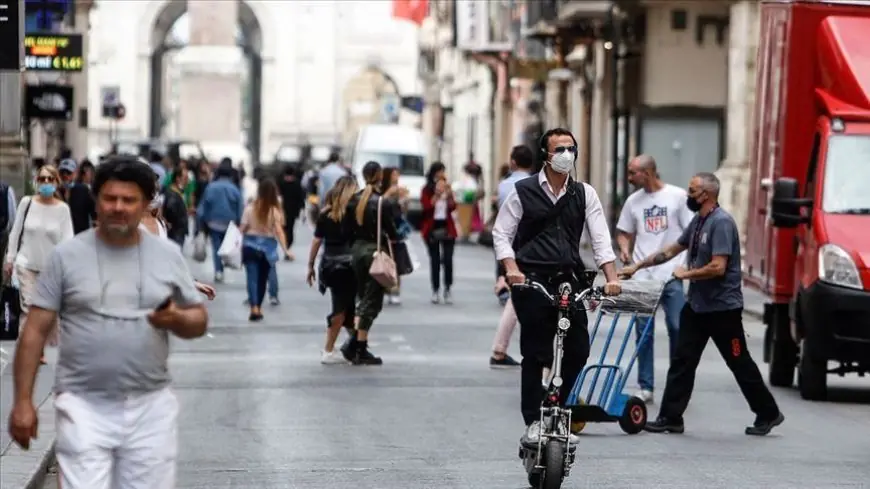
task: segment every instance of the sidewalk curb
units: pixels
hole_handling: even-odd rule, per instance
[[[46,450],[40,462],[36,468],[34,473],[30,476],[29,480],[23,489],[41,489],[44,485],[46,479],[48,475],[49,468],[54,464],[56,459],[55,452],[55,441],[53,440],[50,445],[50,449]]]
[[[2,457],[5,464],[12,462],[11,467],[7,466],[3,469],[4,473],[11,470],[10,474],[5,474],[0,484],[3,489],[40,489],[44,484],[47,477],[49,468],[55,463],[55,421],[54,417],[53,394],[49,394],[39,405],[38,412],[40,423],[40,431],[45,439],[44,443],[40,438],[33,440],[30,451],[23,451],[12,441],[3,449]]]

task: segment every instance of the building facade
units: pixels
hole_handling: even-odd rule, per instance
[[[231,30],[232,38],[238,38],[249,61],[256,59],[259,82],[250,105],[256,107],[260,158],[270,158],[281,143],[298,139],[303,134],[338,142],[348,139],[345,134],[350,108],[345,106],[347,88],[354,85],[354,80],[372,70],[382,73],[401,95],[418,95],[417,62],[417,30],[415,25],[391,18],[390,3],[373,0],[342,2],[337,0],[280,2],[250,0],[237,2],[238,26],[214,25],[217,31]],[[89,87],[90,114],[100,114],[101,87],[118,86],[127,115],[113,129],[119,138],[165,137],[166,124],[160,121],[172,107],[167,97],[161,95],[160,107],[155,107],[154,68],[160,64],[164,66],[160,79],[165,76],[166,66],[154,55],[180,48],[166,44],[167,33],[187,9],[185,0],[114,0],[98,2],[92,19],[91,80]],[[110,121],[94,116],[89,127],[90,148],[106,148],[109,143]],[[186,111],[206,111],[201,100],[185,100],[183,94],[175,103],[182,120]],[[200,59],[200,64],[221,64],[219,59]],[[210,90],[203,86],[198,90],[220,95],[220,87]],[[191,26],[203,22],[190,19]]]
[[[632,155],[647,153],[656,158],[663,180],[684,187],[692,174],[703,171],[717,172],[722,182],[721,202],[743,226],[746,217],[748,165],[758,31],[758,0],[712,0],[703,2],[659,0],[641,1],[545,0],[515,0],[510,3],[511,34],[509,52],[497,47],[462,49],[462,23],[440,20],[439,26],[453,26],[453,46],[439,49],[432,63],[442,68],[438,79],[443,93],[450,86],[454,97],[468,94],[461,115],[453,103],[453,121],[444,117],[444,143],[451,134],[452,156],[468,151],[467,118],[487,116],[486,103],[491,107],[488,122],[476,121],[483,130],[488,124],[493,138],[489,155],[491,168],[499,166],[512,145],[524,143],[535,146],[543,129],[557,126],[568,127],[576,136],[581,150],[575,174],[597,188],[612,223],[631,189],[624,169]],[[458,56],[489,70],[462,70],[462,65],[452,59]],[[492,31],[498,15],[489,15],[480,32]],[[456,10],[466,9],[475,0],[453,0]],[[471,101],[472,96],[492,96],[483,103]],[[483,95],[473,92],[482,88],[493,91]],[[506,66],[504,81],[497,71]]]

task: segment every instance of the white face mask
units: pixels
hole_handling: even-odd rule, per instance
[[[551,168],[555,171],[562,174],[567,174],[574,168],[574,154],[568,151],[563,151],[563,152],[555,154],[551,157],[550,164]]]

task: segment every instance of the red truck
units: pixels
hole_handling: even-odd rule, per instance
[[[761,8],[761,34],[757,62],[757,80],[749,214],[747,220],[744,283],[767,296],[763,317],[766,327],[764,359],[769,365],[769,382],[776,386],[792,386],[796,369],[800,394],[804,399],[819,400],[826,399],[828,374],[870,373],[870,1],[763,1]]]

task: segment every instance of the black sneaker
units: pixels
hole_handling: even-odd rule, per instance
[[[770,433],[773,428],[782,424],[785,418],[783,414],[780,411],[775,418],[771,420],[762,420],[761,418],[757,418],[752,426],[746,427],[745,432],[746,435],[760,436],[764,436]]]
[[[382,359],[374,355],[367,349],[360,349],[354,357],[352,361],[353,365],[382,365],[383,363]]]
[[[494,357],[490,357],[489,364],[490,368],[495,369],[500,369],[515,368],[520,366],[520,363],[508,355],[505,355],[502,359],[497,359]]]
[[[671,433],[680,434],[684,433],[684,423],[681,421],[673,421],[659,416],[654,422],[647,422],[644,428],[645,431],[653,433]]]

